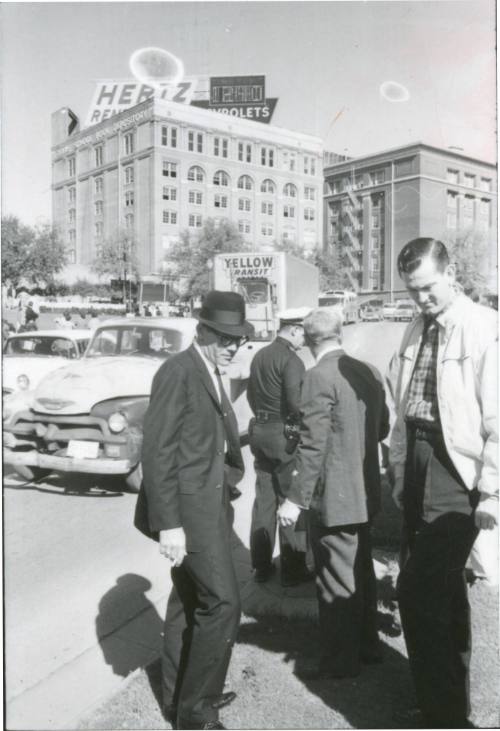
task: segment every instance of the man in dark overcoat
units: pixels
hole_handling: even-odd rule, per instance
[[[230,547],[229,490],[242,476],[244,471],[236,419],[223,386],[218,368],[228,365],[243,340],[252,333],[253,328],[245,319],[245,305],[242,297],[237,293],[213,291],[207,294],[199,314],[196,339],[188,349],[169,358],[160,368],[153,381],[150,403],[145,419],[142,461],[144,479],[136,513],[136,525],[140,528],[142,512],[146,509],[149,532],[159,538],[160,552],[172,562],[173,600],[180,609],[168,615],[165,623],[162,662],[164,713],[181,729],[224,728],[218,720],[218,709],[234,698],[234,694],[223,693],[224,683],[240,619],[240,598]]]
[[[379,442],[388,435],[389,420],[382,380],[376,369],[347,355],[342,348],[342,314],[334,308],[314,310],[304,321],[306,342],[316,360],[316,365],[305,373],[302,389],[300,442],[288,497],[278,511],[281,523],[286,525],[295,522],[302,508],[309,511],[311,544],[314,557],[322,648],[322,656],[314,676],[335,678],[353,677],[360,673],[361,662],[379,662],[381,658],[376,621],[377,608],[376,583],[371,552],[370,521],[380,506]]]

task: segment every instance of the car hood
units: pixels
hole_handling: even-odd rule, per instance
[[[37,412],[58,414],[59,415],[88,413],[94,405],[101,401],[114,398],[138,395],[149,395],[153,377],[164,359],[148,357],[129,357],[112,356],[110,357],[84,358],[79,361],[46,376],[39,384],[35,392],[35,399],[33,407]]]
[[[4,356],[2,372],[3,376],[3,387],[7,389],[18,390],[17,377],[22,374],[26,375],[29,379],[31,388],[34,388],[41,379],[47,374],[63,366],[68,364],[68,359],[63,357],[53,356],[22,356],[18,357],[14,356]]]

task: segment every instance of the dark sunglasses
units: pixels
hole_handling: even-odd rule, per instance
[[[248,337],[244,336],[233,336],[220,333],[216,331],[209,327],[210,330],[216,337],[219,345],[223,347],[227,347],[231,345],[235,345],[239,347],[248,341]]]

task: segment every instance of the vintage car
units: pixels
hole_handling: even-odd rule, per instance
[[[415,316],[417,311],[416,307],[413,302],[404,301],[397,304],[394,316],[395,321],[411,321]]]
[[[154,374],[165,359],[190,345],[195,331],[196,320],[189,318],[115,318],[103,322],[94,332],[83,358],[45,376],[30,395],[29,407],[16,411],[8,401],[4,408],[4,461],[26,479],[39,479],[53,471],[122,476],[131,490],[138,490],[142,476],[139,462],[142,440],[142,426]]]
[[[382,309],[382,315],[384,320],[393,320],[395,315],[397,304],[394,302],[388,302],[383,304]]]
[[[21,408],[17,408],[14,393],[4,405],[4,462],[26,479],[40,479],[54,471],[118,476],[123,478],[131,491],[138,491],[142,478],[140,461],[144,416],[148,405],[152,381],[157,370],[165,359],[189,346],[194,336],[197,320],[190,318],[144,318],[113,318],[102,323],[94,332],[83,358],[46,376],[29,395]],[[248,343],[240,354],[241,360],[222,376],[240,426],[240,432],[243,437],[251,414],[246,397],[246,380],[253,349]]]
[[[362,321],[382,321],[382,309],[381,305],[372,304],[368,304],[361,308],[360,309],[360,317]]]
[[[81,358],[89,342],[91,335],[90,330],[43,330],[31,331],[10,335],[5,343],[3,351],[3,377],[2,390],[4,396],[15,391],[34,389],[45,375],[67,363],[69,359],[77,359]]]

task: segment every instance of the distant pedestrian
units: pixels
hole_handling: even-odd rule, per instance
[[[56,324],[59,329],[74,329],[75,326],[73,321],[71,312],[68,310],[64,310],[62,317],[56,319]]]
[[[97,311],[93,308],[91,308],[89,312],[89,318],[87,322],[87,327],[92,330],[94,330],[100,323],[100,319],[99,319]]]
[[[417,699],[426,728],[470,728],[469,665],[471,647],[470,614],[464,568],[476,538],[486,538],[498,526],[497,317],[493,310],[474,303],[456,288],[454,270],[443,242],[429,238],[417,238],[405,245],[398,256],[399,274],[422,313],[406,328],[392,375],[397,417],[391,438],[390,461],[394,479],[393,499],[404,514],[409,554],[401,568],[398,584],[399,607]],[[494,564],[497,560],[495,541],[491,542]]]

